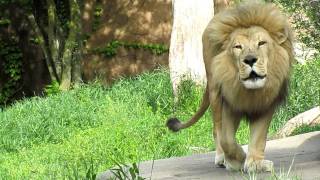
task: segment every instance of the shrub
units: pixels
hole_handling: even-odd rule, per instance
[[[320,42],[319,38],[320,34],[320,0],[273,0],[273,1],[282,5],[285,10],[292,14],[292,19],[294,24],[294,28],[296,29],[298,33],[297,35],[300,40],[309,46],[316,48],[319,52],[320,48]]]

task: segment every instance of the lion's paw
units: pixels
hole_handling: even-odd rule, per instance
[[[247,172],[271,172],[273,169],[273,162],[269,160],[264,160],[248,161],[246,159],[244,166],[244,171]]]
[[[238,171],[242,169],[243,165],[244,164],[239,161],[235,160],[228,160],[226,158],[224,164],[227,170],[232,171]]]
[[[224,154],[222,153],[220,154],[216,153],[215,158],[215,165],[218,167],[225,167],[224,162]]]

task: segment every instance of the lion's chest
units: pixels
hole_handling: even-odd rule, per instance
[[[230,87],[223,87],[221,93],[222,97],[227,104],[233,109],[238,112],[249,113],[264,111],[268,109],[273,105],[278,93],[276,93],[280,90],[277,88],[268,88],[256,90],[247,90],[241,87],[232,87],[233,91],[226,90],[226,88],[232,88]]]

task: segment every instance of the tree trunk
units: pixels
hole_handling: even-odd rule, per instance
[[[49,51],[50,51],[48,47],[46,45],[43,33],[41,31],[37,23],[33,14],[29,14],[31,15],[28,15],[28,20],[31,26],[35,32],[39,40],[39,44],[41,48],[44,55],[45,61],[48,68],[51,80],[52,81],[58,81],[59,83],[59,79],[55,69],[53,63],[51,59],[51,55]]]
[[[62,65],[61,58],[59,55],[62,48],[61,47],[63,43],[63,40],[59,38],[59,34],[62,31],[59,31],[61,23],[59,23],[59,20],[57,16],[56,4],[55,4],[54,0],[47,0],[48,12],[48,28],[47,32],[48,36],[48,44],[50,51],[50,56],[53,62],[51,66],[56,72],[58,76],[58,78],[57,79],[59,83],[61,81]]]
[[[67,90],[71,87],[71,83],[77,83],[81,81],[81,73],[80,66],[82,42],[81,39],[81,16],[80,7],[77,1],[78,0],[69,0],[71,11],[71,16],[69,26],[69,32],[68,37],[65,43],[65,49],[63,54],[62,65],[62,72],[60,88],[62,90]]]
[[[73,56],[72,61],[72,70],[71,72],[72,78],[71,80],[75,86],[81,82],[82,82],[81,72],[81,62],[83,55],[83,39],[82,41],[83,36],[82,31],[83,33],[83,22],[81,19],[81,9],[79,3],[80,5],[79,1],[77,4],[75,0],[73,3],[73,9],[74,11],[72,15],[73,19],[76,24],[74,31],[75,30],[76,31],[75,40],[75,44]]]
[[[81,8],[80,4],[84,2],[80,0],[68,0],[68,2],[64,1],[47,0],[45,1],[34,1],[33,6],[33,11],[27,12],[27,19],[36,35],[36,42],[39,43],[44,55],[46,64],[50,74],[51,81],[57,81],[60,85],[60,90],[67,90],[74,84],[81,82],[81,70],[82,48],[82,31]],[[66,13],[62,19],[59,15],[62,12],[71,12],[67,16]],[[56,8],[67,8],[62,10]],[[64,5],[58,4],[55,3],[64,3]]]
[[[60,87],[59,88],[64,91],[69,89],[71,85],[71,78],[72,62],[72,57],[74,38],[74,32],[70,32],[69,35],[69,37],[66,42],[65,49],[63,54],[62,65],[62,70]]]
[[[177,96],[177,89],[181,81],[185,79],[190,79],[199,84],[204,84],[206,81],[206,76],[203,59],[202,48],[202,34],[205,28],[210,20],[213,16],[214,11],[213,6],[213,0],[202,0],[201,3],[196,0],[172,0],[173,14],[173,25],[170,44],[169,60],[170,74],[174,92]]]

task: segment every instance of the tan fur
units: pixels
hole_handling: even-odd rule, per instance
[[[234,169],[238,170],[243,168],[247,171],[270,171],[272,167],[272,162],[264,159],[264,152],[268,128],[274,112],[278,104],[282,102],[285,98],[286,94],[291,65],[294,59],[292,45],[293,39],[290,27],[285,16],[272,4],[265,4],[261,2],[254,1],[250,1],[241,4],[234,8],[230,8],[217,14],[210,22],[203,35],[203,51],[206,71],[207,73],[207,89],[201,107],[191,121],[184,124],[180,123],[176,123],[177,130],[188,127],[198,121],[200,117],[208,107],[208,99],[214,115],[214,135],[217,149],[216,152],[216,165],[224,165],[229,169]],[[236,143],[235,134],[242,116],[248,118],[250,127],[250,137],[249,150],[247,156],[243,151],[241,147]],[[254,69],[259,76],[266,76],[265,81],[258,86],[250,89],[251,86],[244,85],[247,77],[250,77],[250,71]],[[244,63],[249,54],[258,58],[252,66]]]

